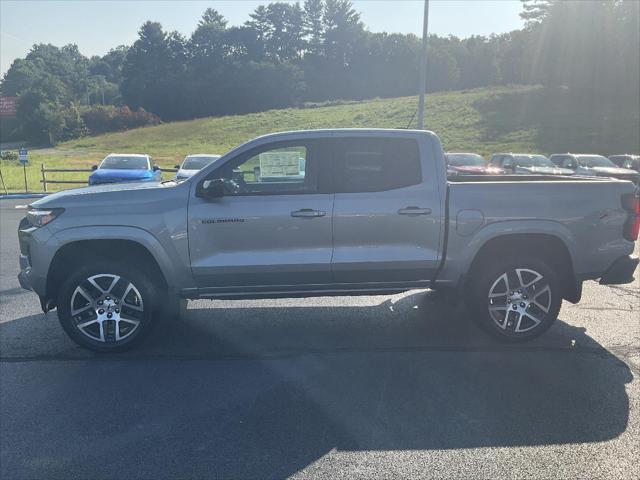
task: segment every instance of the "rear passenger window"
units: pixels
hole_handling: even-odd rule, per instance
[[[334,176],[335,192],[340,193],[375,192],[396,189],[417,184],[422,181],[420,159],[417,142],[412,139],[349,138],[336,140],[334,154],[335,161]]]

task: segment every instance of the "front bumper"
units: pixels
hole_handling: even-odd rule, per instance
[[[22,288],[28,290],[33,290],[30,279],[31,271],[31,266],[27,255],[20,254],[19,259],[20,271],[18,275],[18,280]]]
[[[628,284],[634,281],[634,277],[633,275],[640,262],[640,260],[638,256],[629,255],[618,258],[609,268],[601,278],[599,283],[606,285]]]

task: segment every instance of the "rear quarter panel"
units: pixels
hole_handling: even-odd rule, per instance
[[[499,236],[514,234],[551,234],[563,241],[571,255],[574,272],[578,277],[595,278],[604,272],[614,260],[633,251],[634,243],[623,239],[623,227],[628,215],[621,205],[621,195],[634,192],[634,186],[630,182],[610,181],[561,181],[516,182],[450,183],[449,208],[450,221],[447,260],[439,279],[444,283],[457,284],[462,275],[466,273],[480,248],[488,241]]]

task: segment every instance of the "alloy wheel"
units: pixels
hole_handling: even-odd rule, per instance
[[[143,319],[144,311],[144,303],[139,290],[131,281],[119,275],[104,273],[100,273],[87,278],[76,286],[70,301],[70,312],[77,330],[94,341],[106,343],[116,343],[127,339],[137,331]]]
[[[550,285],[543,275],[533,269],[521,268],[514,268],[501,274],[492,284],[487,297],[487,306],[490,316],[498,327],[506,331],[518,334],[528,332],[536,328],[546,320],[552,305],[552,293]]]

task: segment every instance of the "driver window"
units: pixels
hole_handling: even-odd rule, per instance
[[[229,162],[221,170],[216,172],[216,177],[224,179],[227,185],[229,195],[249,195],[313,193],[317,191],[317,178],[314,174],[315,168],[311,153],[312,148],[300,143],[281,143],[274,145],[260,147],[240,156],[238,160]]]
[[[513,159],[510,157],[503,157],[503,161],[502,166],[505,167],[512,167],[513,165]]]

